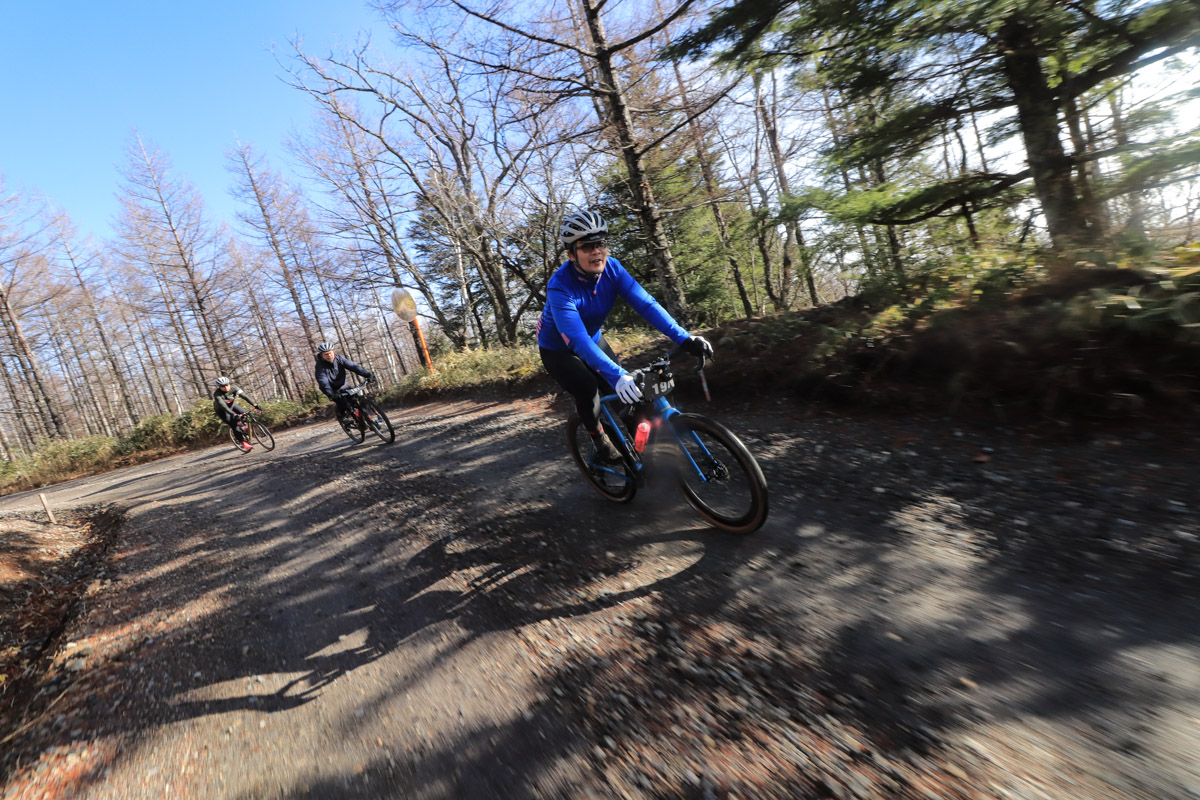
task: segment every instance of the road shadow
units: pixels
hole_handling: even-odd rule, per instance
[[[673,796],[840,797],[864,780],[899,797],[920,779],[938,780],[945,797],[971,797],[963,780],[939,766],[952,736],[983,720],[1118,715],[1156,695],[1152,685],[1132,682],[1122,654],[1134,648],[1195,641],[1196,597],[1190,586],[1191,550],[1172,551],[1168,579],[1158,550],[1115,570],[1075,526],[1034,516],[1026,528],[1011,521],[1046,497],[1038,481],[990,479],[971,461],[948,463],[903,432],[793,421],[785,432],[778,414],[738,430],[761,460],[772,491],[772,520],[754,537],[731,537],[701,526],[668,485],[655,487],[626,507],[607,503],[586,488],[566,457],[561,424],[495,405],[434,423],[418,414],[399,420],[396,446],[346,450],[335,428],[294,456],[278,450],[268,469],[192,474],[148,494],[117,570],[122,595],[154,598],[156,619],[177,620],[109,658],[108,668],[78,682],[97,715],[125,685],[161,674],[149,714],[103,718],[86,735],[140,741],[157,726],[236,711],[284,712],[313,702],[347,676],[450,625],[462,633],[374,698],[375,705],[413,690],[415,681],[490,634],[594,618],[604,620],[583,645],[557,650],[547,643],[542,699],[508,724],[489,723],[425,748],[418,759],[380,756],[355,773],[298,782],[286,796],[367,797],[386,791],[421,797]],[[1160,536],[1180,520],[1147,500],[1138,510],[1143,535]],[[145,604],[114,610],[96,622],[115,630],[148,613]],[[1114,496],[1099,486],[1070,489],[1071,502],[1102,508]],[[73,738],[65,725],[42,730],[36,748],[67,746]],[[659,551],[685,565],[662,576],[647,567]],[[919,604],[940,583],[949,605],[930,610]],[[1026,454],[1035,476],[1054,456]],[[207,606],[194,622],[178,621],[185,610]]]

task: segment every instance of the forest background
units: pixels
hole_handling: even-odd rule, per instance
[[[284,61],[291,87],[311,102],[312,124],[287,141],[294,180],[250,142],[231,141],[225,154],[230,190],[239,202],[236,226],[220,226],[164,148],[131,133],[118,186],[120,211],[109,238],[84,237],[51,198],[0,190],[0,348],[8,364],[0,379],[0,453],[8,486],[27,486],[145,453],[210,441],[218,429],[209,398],[216,375],[228,375],[282,422],[320,405],[311,377],[314,346],[325,339],[392,385],[391,398],[483,379],[520,380],[539,371],[533,340],[548,278],[563,261],[557,223],[570,209],[597,208],[611,221],[611,250],[687,327],[712,331],[744,378],[776,386],[865,387],[874,377],[934,373],[930,386],[946,396],[1009,404],[1010,389],[987,381],[1004,373],[1012,386],[1039,385],[1035,406],[1052,412],[1066,394],[1139,409],[1156,400],[1192,401],[1199,294],[1200,159],[1199,4],[1193,0],[1110,2],[1023,0],[832,0],[713,3],[623,0],[511,5],[434,0],[377,5],[390,36],[317,57],[297,39]],[[438,371],[425,370],[411,328],[387,309],[396,287],[416,295]],[[613,314],[612,328],[638,329],[628,309]]]

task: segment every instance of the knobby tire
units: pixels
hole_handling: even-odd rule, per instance
[[[270,451],[275,448],[275,443],[273,435],[267,427],[259,421],[256,420],[251,423],[251,428],[254,438],[265,450]]]
[[[365,428],[360,422],[359,417],[354,416],[354,410],[358,408],[357,402],[351,403],[346,415],[339,420],[339,424],[348,437],[356,444],[364,441],[366,433]]]
[[[373,401],[367,400],[362,405],[362,412],[367,415],[367,424],[371,431],[381,439],[385,444],[395,442],[395,431],[392,424],[384,412]],[[377,418],[380,422],[376,422]]]
[[[229,436],[233,446],[240,452],[246,452],[241,445],[243,439],[239,438],[236,426],[231,426],[229,429]]]
[[[673,419],[672,426],[678,442],[711,480],[705,483],[685,457],[679,465],[679,485],[689,505],[711,524],[730,533],[748,534],[761,528],[768,515],[768,493],[766,480],[754,457],[738,438],[721,424],[700,415],[683,412]],[[711,458],[704,451],[698,443],[703,443]]]
[[[610,465],[599,465],[592,463],[593,447],[591,440],[578,414],[571,414],[567,426],[567,438],[571,455],[576,465],[591,487],[608,500],[619,503],[626,503],[633,499],[637,488],[634,476],[628,464]],[[620,450],[620,440],[615,432],[609,431],[610,438]]]

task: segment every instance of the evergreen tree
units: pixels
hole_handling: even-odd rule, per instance
[[[729,62],[807,65],[815,61],[821,78],[853,112],[854,125],[827,153],[846,169],[867,169],[920,156],[947,129],[969,125],[973,115],[988,114],[996,120],[984,137],[994,142],[1019,135],[1025,154],[1025,169],[1000,170],[995,163],[912,186],[880,180],[867,197],[852,201],[873,222],[886,225],[919,222],[968,206],[1014,202],[1013,191],[1031,182],[1054,248],[1062,251],[1104,244],[1107,224],[1099,199],[1132,193],[1167,182],[1200,156],[1196,131],[1166,141],[1129,143],[1101,150],[1070,134],[1090,91],[1169,56],[1200,46],[1200,4],[1193,0],[1054,2],[1047,0],[814,0],[801,4],[785,0],[741,0],[714,14],[706,26],[676,42],[669,54],[699,54],[718,47]],[[1088,163],[1129,152],[1121,177],[1100,188]]]

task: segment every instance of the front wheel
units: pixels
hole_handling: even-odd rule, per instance
[[[576,465],[592,487],[608,500],[619,503],[629,502],[634,496],[637,488],[634,475],[626,463],[611,465],[597,462],[592,440],[578,415],[572,414],[567,423],[567,438],[571,455]],[[610,432],[610,437],[615,443],[616,439]]]
[[[753,455],[735,435],[717,422],[696,414],[682,413],[672,419],[672,428],[675,440],[683,452],[679,470],[679,484],[690,506],[711,524],[728,532],[746,534],[756,531],[766,520],[768,513],[768,492],[765,478]]]
[[[375,434],[385,443],[392,443],[395,439],[395,431],[387,416],[373,401],[363,402],[362,413],[366,415],[366,423],[370,430]]]
[[[255,439],[265,450],[269,451],[273,450],[275,446],[275,442],[272,434],[264,424],[256,420],[251,425],[252,432]]]

